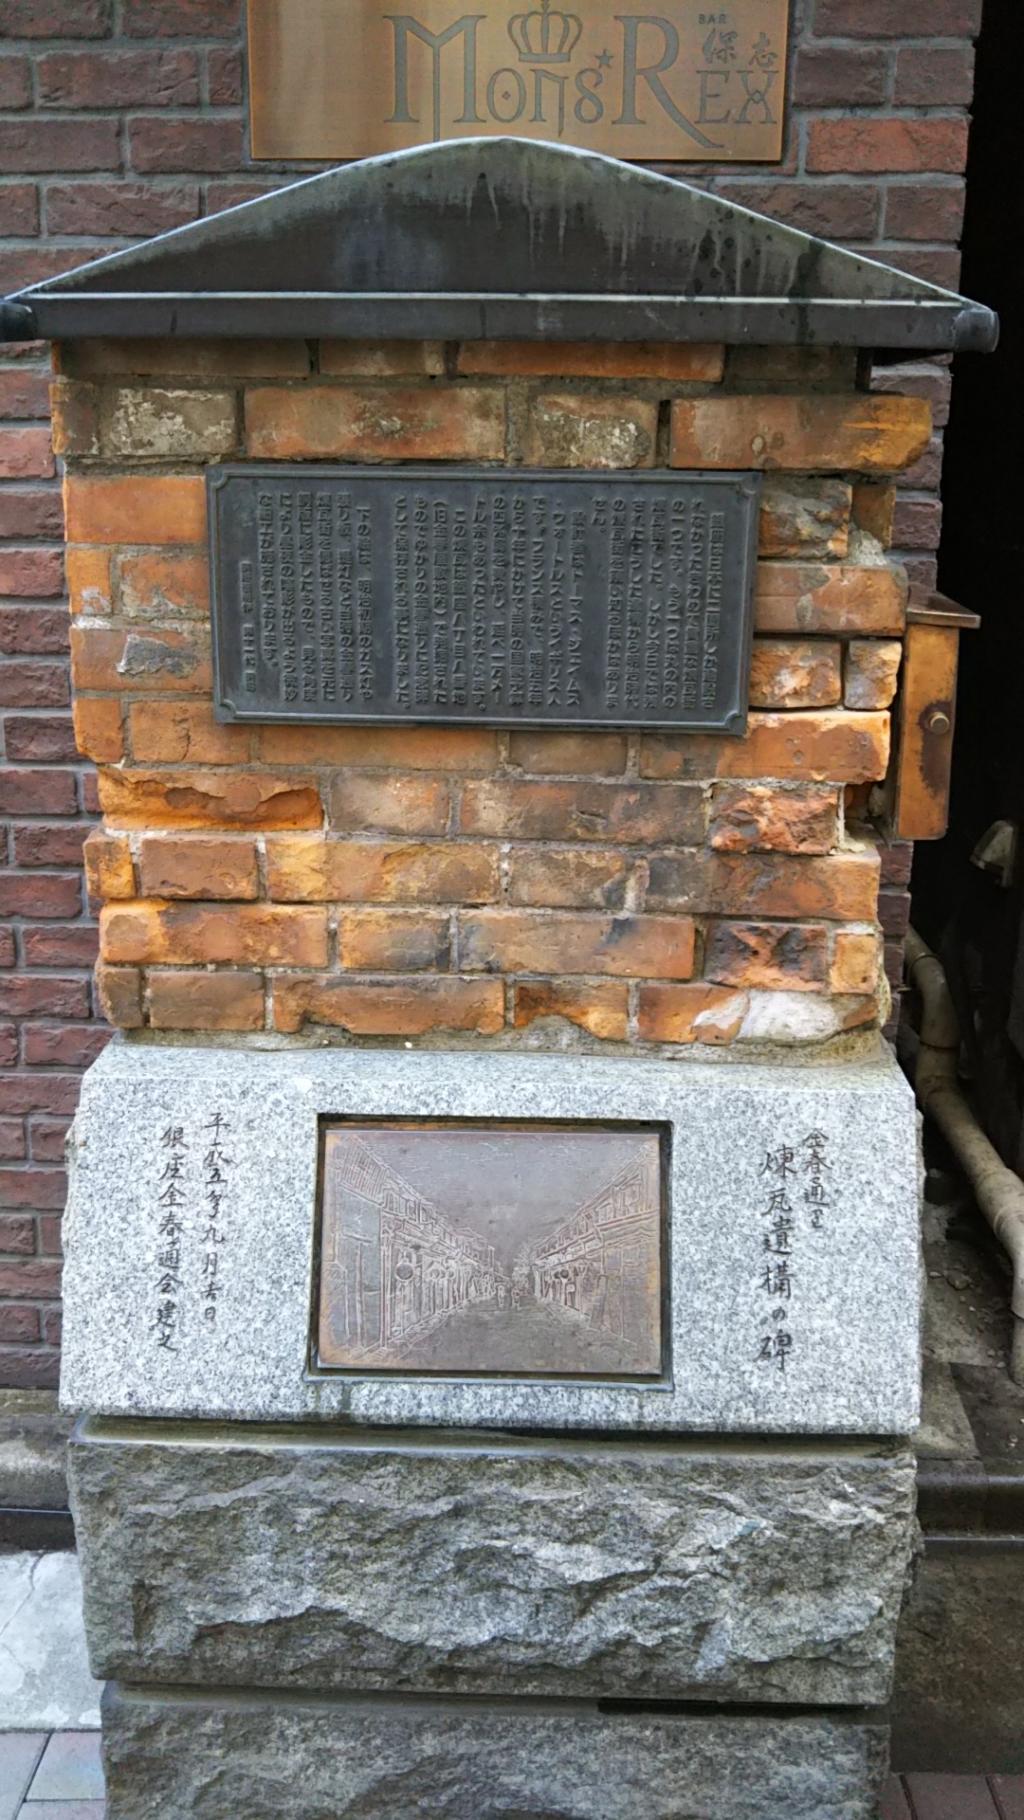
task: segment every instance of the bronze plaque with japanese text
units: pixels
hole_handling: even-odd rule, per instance
[[[742,733],[746,726],[759,477],[751,474],[617,474],[252,464],[209,469],[216,707],[221,718],[234,720],[665,727]]]
[[[455,0],[407,0],[407,11],[386,0],[249,0],[249,62],[253,155],[258,159],[347,160],[446,139],[507,134],[583,147],[627,160],[743,162],[778,161],[782,156],[789,0],[732,0],[724,6],[705,0],[662,0],[658,6],[631,7],[613,0],[484,0],[483,7],[466,9]]]
[[[383,1123],[330,1125],[324,1133],[318,1347],[319,1366],[381,1372],[570,1377],[655,1377],[663,1367],[662,1270],[663,1237],[661,1139],[652,1128]]]

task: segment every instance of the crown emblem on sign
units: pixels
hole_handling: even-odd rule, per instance
[[[521,61],[530,64],[554,64],[568,62],[583,30],[582,20],[576,14],[552,8],[549,0],[542,0],[538,9],[513,16],[507,29]]]

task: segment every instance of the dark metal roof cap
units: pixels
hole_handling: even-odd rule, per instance
[[[993,348],[999,329],[992,310],[668,177],[591,152],[515,138],[479,138],[430,145],[335,168],[26,289],[0,306],[0,337],[12,339],[100,336],[295,336],[663,340],[835,345],[926,350]]]

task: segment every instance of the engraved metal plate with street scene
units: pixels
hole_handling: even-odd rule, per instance
[[[468,10],[451,0],[414,0],[406,10],[380,0],[249,0],[249,56],[253,154],[258,159],[347,159],[453,138],[507,134],[580,146],[629,160],[778,161],[783,147],[789,0],[677,0],[633,8],[619,0],[489,0]]]
[[[742,733],[746,722],[759,480],[754,474],[613,474],[421,468],[386,469],[275,465],[214,467],[210,479],[216,709],[228,720],[667,727]]]
[[[320,1367],[383,1372],[572,1377],[656,1377],[663,1369],[663,1238],[661,1138],[652,1128],[495,1124],[338,1124],[324,1132],[317,1362]]]

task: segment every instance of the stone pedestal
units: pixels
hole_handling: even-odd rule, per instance
[[[416,1814],[446,1820],[713,1820],[874,1820],[887,1761],[887,1727],[881,1718],[861,1713],[672,1713],[609,1711],[582,1701],[323,1699],[244,1692],[205,1693],[110,1688],[104,1706],[104,1734],[110,1820],[222,1820],[235,1812],[250,1820],[408,1820]]]
[[[84,1567],[86,1625],[95,1673],[135,1683],[290,1688],[336,1692],[575,1697],[597,1700],[683,1700],[868,1706],[887,1701],[913,1521],[914,1465],[907,1453],[814,1447],[722,1447],[662,1441],[645,1444],[409,1433],[348,1438],[324,1432],[89,1422],[75,1438],[70,1454],[76,1526]]]
[[[890,711],[904,659],[909,578],[889,552],[892,477],[929,447],[927,402],[864,392],[862,348],[961,347],[995,333],[989,312],[657,175],[564,148],[499,138],[382,158],[324,174],[37,291],[16,321],[66,332],[54,418],[65,463],[77,735],[102,768],[87,867],[100,914],[100,1002],[123,1034],[86,1076],[71,1149],[62,1399],[80,1417],[72,1468],[93,1664],[114,1685],[106,1720],[111,1820],[408,1820],[869,1820],[881,1773],[896,1618],[913,1543],[909,1436],[919,1412],[918,1154],[914,1099],[878,1034],[889,1012],[879,888],[906,878],[868,807],[895,798],[906,831],[918,763],[933,812],[951,727],[904,739],[893,771]]]
[[[895,1631],[913,1545],[914,1464],[897,1437],[916,1415],[915,1113],[905,1083],[882,1050],[828,1071],[783,1064],[679,1064],[598,1058],[113,1045],[88,1076],[72,1144],[65,1400],[88,1410],[69,1451],[92,1667],[113,1685],[104,1716],[111,1820],[216,1820],[237,1807],[251,1820],[392,1820],[414,1811],[465,1820],[658,1820],[869,1820],[883,1769]],[[327,1368],[318,1361],[317,1173],[322,1131],[375,1120],[559,1130],[611,1125],[657,1133],[665,1168],[663,1369],[645,1378],[445,1376]],[[771,1156],[799,1150],[808,1131],[828,1166],[827,1222],[793,1190],[791,1353],[781,1365],[760,1355]],[[187,1250],[203,1201],[212,1121],[222,1150],[218,1196],[222,1289],[213,1323],[203,1312],[201,1249]],[[163,1345],[153,1297],[166,1241],[161,1185],[171,1180],[181,1233],[174,1346]]]

